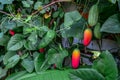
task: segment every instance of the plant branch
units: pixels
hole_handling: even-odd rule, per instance
[[[12,15],[8,13],[1,10],[0,9],[0,13],[10,16],[12,16]]]
[[[40,9],[32,13],[31,15],[35,15],[36,14],[40,11],[56,3],[63,2],[71,2],[73,0],[58,0],[54,1],[42,7],[42,9]]]

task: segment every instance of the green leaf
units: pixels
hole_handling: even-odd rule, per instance
[[[69,27],[75,22],[81,19],[82,17],[79,12],[75,10],[75,11],[65,13],[64,22],[64,26]]]
[[[118,75],[117,65],[113,57],[110,52],[106,51],[105,51],[101,53],[100,58],[98,58],[98,59],[94,61],[93,68],[97,70],[103,75],[104,75],[105,79],[106,80],[116,80],[116,79]]]
[[[34,6],[34,9],[37,10],[41,7],[42,7],[42,5],[43,3],[39,1],[37,1]]]
[[[15,21],[7,19],[6,19],[1,26],[2,26],[3,29],[3,27],[7,29],[12,29],[16,27],[16,25]]]
[[[107,0],[110,2],[114,4],[118,1],[116,0]]]
[[[0,55],[0,62],[2,62],[4,57],[4,55]]]
[[[40,68],[43,63],[45,59],[44,54],[40,54],[37,56],[36,57],[34,60],[35,71],[38,72],[40,71]]]
[[[52,48],[50,49],[49,49],[47,53],[47,54],[45,59],[44,56],[42,54],[38,55],[37,56],[34,61],[35,67],[36,72],[44,71],[48,69],[49,68],[51,64],[49,64],[49,62],[52,58],[52,56],[55,52],[56,54],[56,50]]]
[[[114,33],[120,33],[120,18],[119,14],[115,14],[111,16],[104,22],[104,24],[102,25],[101,32]]]
[[[32,32],[30,36],[28,38],[29,42],[30,40],[32,44],[36,44],[37,43],[38,37],[36,33],[37,32]]]
[[[67,29],[70,27],[66,27],[62,24],[60,27],[60,30],[63,38],[64,36],[64,38],[73,37],[82,38],[83,30],[84,30],[84,26],[86,21],[82,18],[83,19],[81,19],[77,22],[72,25],[70,29]]]
[[[24,54],[19,57],[22,59],[24,59],[29,56],[29,53],[27,51],[26,53],[22,53]]]
[[[34,28],[32,27],[28,27],[24,26],[23,29],[23,34],[27,34],[33,32],[34,30]]]
[[[35,2],[31,0],[25,0],[27,1],[22,1],[23,6],[27,8],[28,8]]]
[[[43,37],[45,33],[49,31],[49,30],[48,26],[43,26],[39,27],[38,31],[38,35],[41,37]]]
[[[16,54],[17,55],[15,55],[8,59],[8,61],[5,68],[7,69],[12,68],[19,62],[20,58],[20,56]]]
[[[50,57],[48,61],[49,64],[56,64],[56,67],[61,68],[62,68],[62,64],[65,57],[68,56],[68,51],[66,50],[58,50],[60,51],[56,53],[51,53],[53,54],[49,55]]]
[[[4,34],[2,31],[0,34],[0,38],[2,38]]]
[[[7,45],[10,38],[8,36],[4,35],[4,36],[0,38],[0,45],[2,46],[6,46]]]
[[[21,63],[22,66],[30,73],[34,70],[34,66],[33,61],[28,58],[24,59],[23,60]]]
[[[15,55],[16,55],[16,52],[10,51],[8,52],[7,52],[3,58],[3,63],[6,65],[8,62],[9,58],[10,58]]]
[[[4,6],[3,4],[0,4],[0,10],[3,10]]]
[[[15,0],[0,0],[1,3],[4,4],[13,4],[11,3]]]
[[[30,41],[25,41],[24,43],[24,47],[28,50],[36,50],[37,45],[36,44],[32,44],[32,42]]]
[[[32,16],[30,15],[28,15],[26,20],[25,21],[26,23],[30,21],[32,18]]]
[[[58,17],[60,12],[58,11],[57,11],[53,13],[53,18],[57,18]]]
[[[36,73],[28,74],[25,75],[16,79],[17,80],[70,80],[68,76],[68,71],[67,70],[65,71],[54,70],[51,70],[47,71],[41,72],[37,74]]]
[[[15,34],[15,35],[11,37],[10,41],[8,43],[7,49],[13,51],[15,51],[23,47],[24,43],[23,35],[19,34]]]
[[[7,69],[2,69],[0,66],[0,79],[6,75],[7,73]]]
[[[106,80],[103,78],[105,77],[101,75],[97,70],[88,68],[83,68],[81,69],[80,69],[72,71],[71,72],[69,75],[70,79],[73,80]]]
[[[35,60],[36,57],[39,56],[40,53],[35,51],[33,54],[33,59]]]
[[[48,64],[48,59],[45,59],[41,66],[40,67],[39,72],[46,71],[50,66],[50,64]]]
[[[20,78],[20,77],[25,75],[27,72],[25,71],[19,71],[21,72],[14,73],[7,77],[6,80],[16,80]]]
[[[106,80],[103,78],[105,77],[101,75],[97,70],[88,68],[80,68],[82,69],[78,69],[70,72],[69,76],[70,78],[70,80]]]

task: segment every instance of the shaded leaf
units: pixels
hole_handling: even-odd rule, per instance
[[[24,52],[22,56],[19,57],[22,59],[24,59],[29,56],[29,53],[27,51],[25,54]]]
[[[82,37],[83,32],[84,28],[83,30],[85,24],[85,20],[83,18],[81,19],[77,22],[72,25],[71,24],[71,28],[67,27],[66,27],[62,24],[60,27],[60,29],[62,37],[66,38],[71,37],[83,38]]]
[[[2,38],[4,34],[2,31],[0,34],[0,38]]]
[[[36,72],[39,72],[40,70],[40,68],[44,61],[45,60],[44,55],[45,54],[40,54],[37,56],[36,57],[34,60],[34,64]]]
[[[6,75],[7,73],[7,69],[2,69],[0,66],[0,79]]]
[[[22,1],[23,6],[27,8],[31,6],[34,2],[32,0],[28,0],[26,1]]]
[[[15,0],[0,0],[1,3],[4,4],[13,4],[11,3]]]
[[[103,26],[102,24],[101,32],[114,33],[120,33],[120,20],[119,22],[120,17],[119,14],[115,14],[111,16],[104,22]]]
[[[60,51],[56,53],[51,53],[53,54],[49,55],[50,57],[48,61],[49,64],[56,64],[56,67],[61,68],[62,66],[63,61],[66,56],[68,56],[68,51],[66,50],[58,50]]]
[[[7,29],[12,29],[16,27],[16,25],[15,21],[7,19],[6,19],[1,26]]]
[[[2,46],[6,46],[10,38],[8,36],[4,35],[4,36],[0,38],[0,45]]]
[[[24,47],[28,50],[36,50],[37,45],[36,44],[32,44],[32,42],[30,41],[25,41],[24,43]]]
[[[12,68],[19,62],[20,58],[20,56],[16,54],[17,55],[15,55],[8,59],[8,61],[5,68],[7,69]]]
[[[4,4],[0,4],[0,10],[3,10],[4,6]]]
[[[36,44],[37,43],[38,37],[36,33],[37,32],[32,32],[30,36],[28,38],[29,42],[30,40],[32,44]]]
[[[105,76],[103,76],[96,70],[95,69],[83,68],[84,69],[80,69],[72,71],[69,75],[70,79],[71,80],[105,80],[104,77]]]
[[[21,63],[21,64],[26,70],[27,71],[30,73],[33,71],[34,67],[33,61],[28,58],[24,59],[23,60]]]
[[[28,74],[25,75],[17,79],[20,80],[70,80],[68,76],[68,71],[64,71],[54,70],[50,70],[42,72],[41,72],[37,74],[36,73]]]
[[[19,34],[15,34],[15,35],[11,37],[10,41],[8,43],[7,49],[10,50],[15,51],[23,47],[24,42],[23,35]]]
[[[42,2],[38,1],[37,1],[34,6],[34,9],[37,10],[41,7],[42,7]]]
[[[16,52],[10,51],[8,52],[7,52],[3,58],[3,63],[6,65],[8,62],[9,58],[10,58],[15,55],[16,55]]]
[[[64,25],[65,27],[69,27],[75,22],[81,19],[82,17],[78,11],[76,10],[74,11],[73,11],[65,13],[64,21]]]
[[[1,55],[0,58],[0,62],[2,62],[4,57],[4,55]]]
[[[97,70],[103,75],[104,75],[105,79],[106,80],[116,80],[118,75],[117,65],[113,57],[110,52],[106,51],[103,51],[100,56],[100,58],[98,58],[98,59],[94,61],[93,68]]]
[[[25,71],[19,71],[21,72],[17,72],[12,74],[5,79],[8,80],[16,80],[20,78],[20,77],[25,75],[27,72]]]

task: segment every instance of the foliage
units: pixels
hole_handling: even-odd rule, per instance
[[[120,18],[119,14],[120,8],[120,0],[0,0],[0,80],[60,80],[115,80],[119,79],[120,67],[119,62],[120,64],[120,44],[119,46],[120,40]],[[77,47],[80,51],[80,61],[78,69],[72,69],[71,63],[71,59],[72,51]],[[90,28],[91,34],[94,30],[94,35],[92,34],[91,39],[88,46],[84,46],[83,43],[84,35],[84,31],[88,28]],[[91,19],[93,15],[94,17],[94,24],[90,25]],[[92,6],[97,4],[96,12],[93,8],[91,11]],[[89,17],[89,12],[91,13]],[[90,37],[90,35],[86,36]],[[96,28],[94,27],[99,26]],[[97,14],[96,13],[97,10]]]

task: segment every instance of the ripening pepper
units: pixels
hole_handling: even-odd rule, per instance
[[[13,30],[9,30],[9,34],[13,36],[14,34],[15,36],[15,32]]]
[[[89,28],[87,28],[86,30],[85,28],[83,41],[84,46],[88,46],[91,41],[92,37],[92,30]]]
[[[80,50],[78,49],[74,49],[72,55],[72,66],[74,69],[78,68],[80,61]]]

